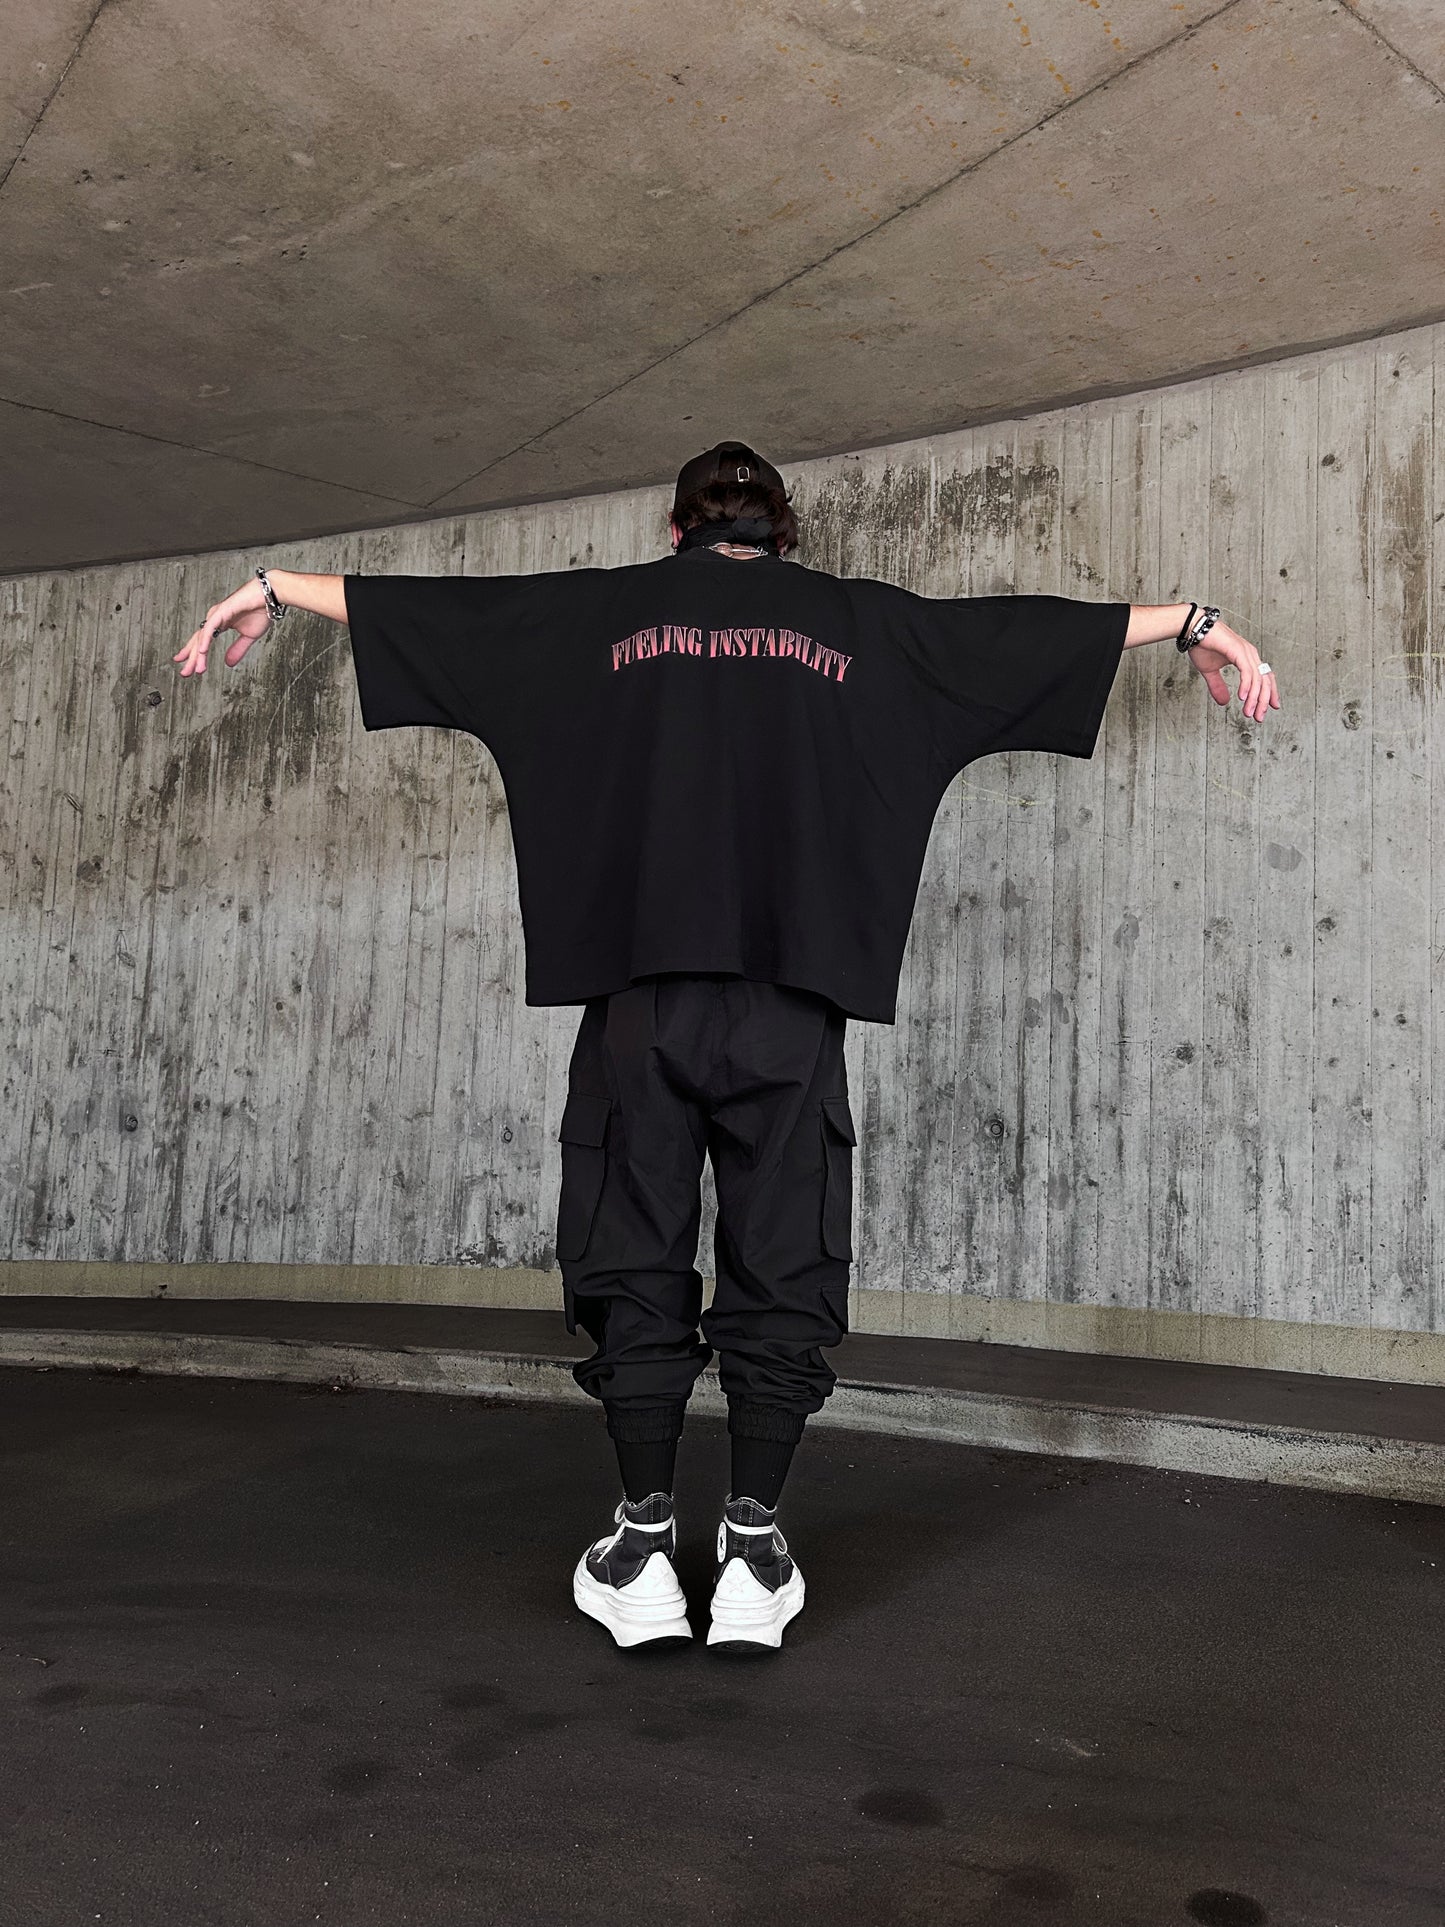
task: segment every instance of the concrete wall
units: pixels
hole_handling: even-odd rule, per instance
[[[1171,645],[1128,651],[1093,761],[1020,754],[975,763],[947,794],[929,848],[895,1027],[853,1026],[848,1056],[859,1128],[857,1325],[1445,1380],[1445,1187],[1427,1185],[1445,1127],[1445,1027],[1433,1020],[1432,964],[1445,953],[1438,598],[1445,450],[1431,435],[1440,327],[1045,415],[809,464],[794,473],[810,564],[884,576],[930,594],[1038,591],[1141,601],[1214,599],[1279,669],[1284,708],[1258,727],[1218,710]],[[0,684],[13,721],[5,766],[4,929],[3,1289],[393,1296],[554,1303],[555,1136],[577,1010],[527,1010],[505,797],[486,751],[461,734],[361,730],[345,631],[319,618],[294,618],[242,666],[181,683],[170,659],[206,609],[263,557],[229,553],[0,581]],[[665,490],[501,511],[267,551],[272,563],[323,570],[487,571],[630,562],[664,552]]]

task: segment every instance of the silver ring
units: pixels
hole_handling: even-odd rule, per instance
[[[1259,670],[1262,675],[1266,675],[1273,674],[1271,666],[1265,662],[1259,663]]]

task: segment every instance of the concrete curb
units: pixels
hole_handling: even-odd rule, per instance
[[[1306,1430],[1152,1411],[973,1391],[842,1380],[814,1423],[864,1431],[1439,1505],[1445,1505],[1445,1444],[1338,1432]],[[538,1354],[414,1347],[397,1348],[282,1338],[171,1333],[0,1330],[0,1364],[41,1369],[82,1369],[271,1381],[577,1404],[591,1403],[573,1380],[569,1361]],[[714,1371],[708,1371],[696,1385],[694,1408],[720,1417],[726,1408]]]

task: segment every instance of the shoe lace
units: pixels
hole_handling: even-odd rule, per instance
[[[665,1534],[673,1528],[675,1521],[671,1514],[662,1522],[642,1522],[629,1518],[626,1511],[627,1502],[624,1498],[617,1506],[614,1512],[616,1530],[610,1538],[596,1543],[593,1548],[594,1555],[601,1559],[618,1545],[625,1531],[629,1529],[644,1533]]]

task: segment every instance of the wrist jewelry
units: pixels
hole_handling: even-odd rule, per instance
[[[287,607],[279,601],[270,582],[264,567],[257,567],[255,574],[262,584],[268,615],[273,623],[278,623],[283,620]]]
[[[1220,617],[1220,608],[1210,605],[1204,605],[1201,620],[1191,633],[1190,626],[1200,605],[1191,602],[1189,613],[1176,639],[1176,646],[1181,652],[1185,652],[1202,638]]]

